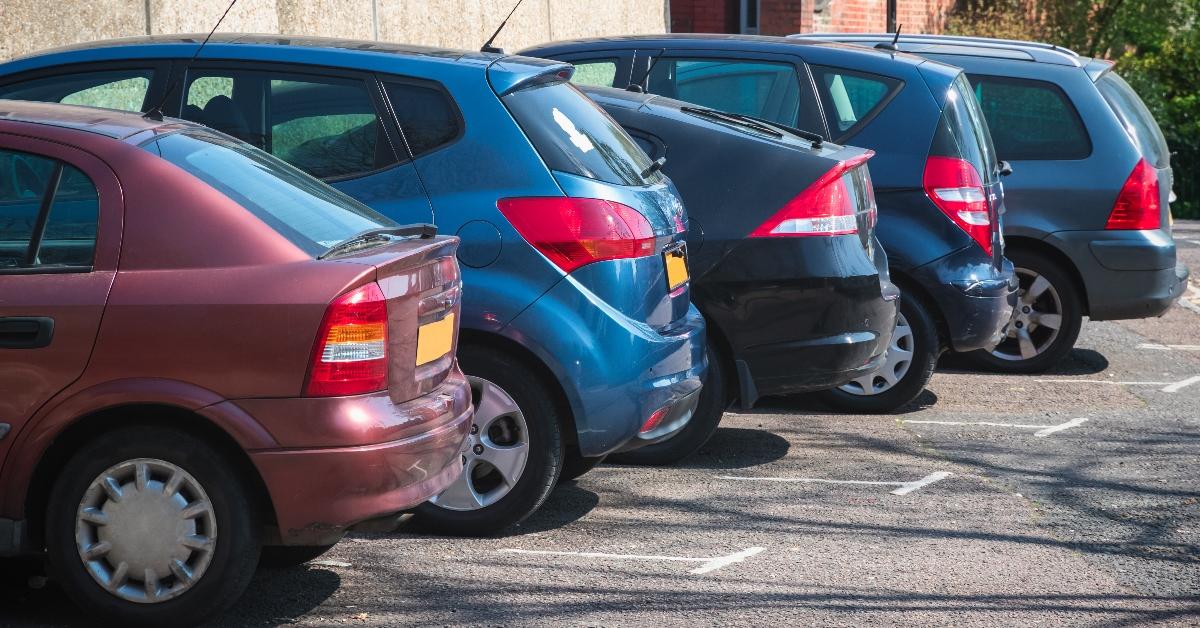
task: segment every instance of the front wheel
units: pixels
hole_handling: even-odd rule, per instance
[[[1018,302],[1004,331],[1005,337],[994,349],[975,351],[967,354],[974,364],[990,370],[1005,373],[1038,373],[1051,368],[1067,355],[1074,346],[1082,325],[1082,300],[1074,280],[1058,263],[1046,256],[1032,251],[1014,250],[1007,254],[1015,268],[1020,286]]]
[[[825,403],[838,411],[853,413],[888,413],[903,407],[915,400],[929,382],[937,362],[940,344],[935,323],[924,304],[915,296],[903,295],[897,318],[897,324],[890,341],[884,363],[877,370],[853,380],[837,388],[816,393]]]
[[[69,596],[87,612],[105,622],[124,625],[195,625],[229,607],[241,596],[253,576],[260,556],[260,521],[243,481],[223,454],[198,437],[177,430],[144,426],[113,429],[85,446],[66,463],[54,485],[46,523],[48,557],[52,572]]]
[[[471,430],[461,452],[464,465],[463,473],[451,486],[415,510],[414,522],[433,532],[461,536],[488,536],[520,522],[540,508],[555,486],[563,464],[563,450],[560,416],[552,397],[538,375],[518,361],[488,350],[467,347],[459,349],[459,361],[470,379],[475,413]]]

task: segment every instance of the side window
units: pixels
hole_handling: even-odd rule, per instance
[[[752,116],[794,127],[797,126],[801,91],[796,66],[788,63],[733,59],[709,59],[669,57],[658,60],[652,68],[647,81],[647,91],[723,111]]]
[[[900,89],[902,82],[892,78],[828,67],[811,66],[823,102],[828,126],[836,142],[839,137],[854,132],[860,124],[884,105],[889,97]]]
[[[8,99],[50,102],[99,107],[129,111],[142,111],[153,72],[148,69],[130,69],[100,71],[59,75],[25,81],[0,87],[0,98]]]
[[[968,77],[990,128],[998,158],[1010,160],[1074,160],[1089,157],[1092,149],[1089,137],[1079,115],[1061,88],[1049,82],[1002,77],[973,75]]]
[[[459,137],[463,129],[462,119],[450,96],[440,89],[431,85],[395,82],[386,84],[387,95],[414,157],[419,157],[454,141]]]
[[[612,87],[616,78],[618,59],[601,59],[593,60],[574,62],[575,71],[571,81],[576,84],[606,87]]]
[[[90,267],[94,256],[99,204],[97,191],[91,180],[78,169],[52,159],[26,153],[0,149],[0,272],[13,269],[66,267]]]
[[[366,174],[394,164],[398,161],[388,141],[366,83],[362,81],[256,71],[200,70],[189,72],[181,117],[199,122],[264,150],[319,178],[340,179]]]

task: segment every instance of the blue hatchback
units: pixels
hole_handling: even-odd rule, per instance
[[[233,35],[214,38],[194,61],[198,38],[183,36],[128,39],[61,49],[0,65],[0,97],[145,111],[159,105],[165,114],[198,121],[269,151],[401,222],[435,222],[441,232],[458,234],[464,289],[459,360],[473,382],[477,419],[462,455],[467,469],[458,483],[421,508],[417,516],[442,533],[489,534],[521,520],[539,507],[559,479],[579,476],[607,454],[665,440],[683,428],[694,411],[706,366],[703,319],[690,301],[685,246],[687,220],[678,192],[620,127],[568,82],[573,69],[567,64],[519,57],[343,40]]]

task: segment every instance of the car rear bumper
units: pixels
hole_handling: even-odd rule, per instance
[[[1188,270],[1181,264],[1177,264],[1175,243],[1169,234],[1161,230],[1133,231],[1104,230],[1100,231],[1068,231],[1052,233],[1046,240],[1066,253],[1076,265],[1085,287],[1089,317],[1094,320],[1109,320],[1143,318],[1162,315],[1185,292]]]
[[[686,425],[696,404],[690,398],[700,390],[707,367],[704,319],[694,306],[689,305],[686,314],[668,328],[658,329],[620,313],[569,275],[513,320],[502,333],[533,351],[550,369],[566,394],[575,422],[577,443],[582,456],[599,456],[621,449],[649,444],[668,437]],[[638,431],[655,411],[667,407],[668,414],[660,428],[643,437]]]
[[[830,238],[769,238],[744,240],[693,286],[693,298],[728,343],[738,372],[739,394],[743,407],[750,407],[759,397],[829,389],[873,370],[880,364],[895,325],[899,293],[886,277],[886,255],[877,250],[875,262],[868,258],[857,236],[841,236]]]
[[[250,400],[233,402],[262,422],[281,444],[306,443],[302,446],[250,452],[251,459],[261,475],[275,512],[283,545],[310,545],[331,542],[356,523],[402,511],[420,504],[450,485],[461,471],[460,447],[469,430],[472,416],[471,395],[466,378],[455,368],[445,382],[428,394],[406,403],[392,404],[387,392],[341,398]],[[323,433],[325,446],[312,442],[314,433]],[[372,443],[383,433],[400,436]],[[286,431],[287,421],[295,428]]]
[[[1005,259],[1001,268],[997,270],[991,259],[979,247],[970,246],[913,270],[914,277],[932,296],[946,325],[949,349],[960,352],[991,348],[998,342],[1017,302],[1018,284],[1012,263]]]

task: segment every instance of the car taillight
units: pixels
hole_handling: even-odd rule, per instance
[[[422,395],[434,389],[444,381],[454,365],[454,348],[459,330],[458,315],[461,305],[462,285],[458,263],[455,257],[446,257],[422,269],[421,284],[433,286],[429,290],[422,292],[422,297],[418,303],[418,319],[417,350],[414,375],[417,395]]]
[[[1121,189],[1106,224],[1106,230],[1149,230],[1161,228],[1161,208],[1160,193],[1157,172],[1144,158],[1137,163]]]
[[[839,163],[791,200],[780,210],[750,233],[748,237],[783,237],[844,235],[857,233],[858,229],[856,213],[855,198],[850,189],[847,172],[864,163],[874,155],[873,151],[868,151],[851,159]]]
[[[992,254],[992,228],[986,193],[979,173],[969,161],[953,157],[929,156],[926,162],[923,179],[925,191],[933,203],[990,255]]]
[[[313,397],[352,395],[379,391],[387,388],[387,312],[384,294],[377,283],[371,282],[339,297],[328,306],[320,327],[304,395]]]
[[[498,208],[528,242],[565,272],[569,273],[584,265],[599,261],[649,256],[656,252],[654,231],[646,217],[631,207],[609,200],[563,197],[500,198]]]

